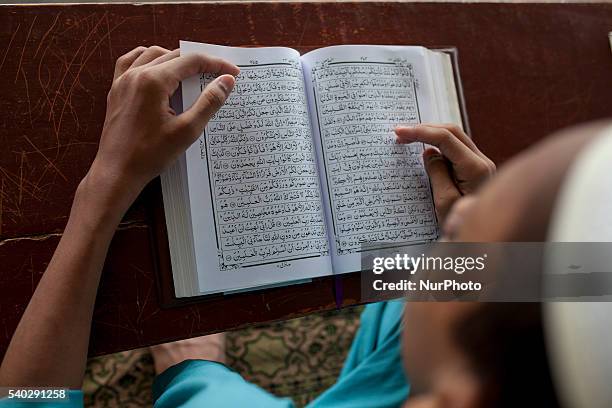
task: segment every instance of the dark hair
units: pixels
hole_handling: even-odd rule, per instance
[[[453,328],[453,336],[460,350],[464,351],[482,386],[480,407],[514,408],[524,406],[535,406],[543,408],[556,408],[560,407],[553,383],[547,358],[543,328],[541,305],[537,303],[483,303],[457,322]]]

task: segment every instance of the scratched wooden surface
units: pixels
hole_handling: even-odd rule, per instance
[[[286,4],[259,3],[253,4],[95,5],[50,6],[5,6],[0,8],[0,150],[0,347],[1,356],[60,237],[68,215],[73,193],[95,154],[105,110],[105,95],[111,81],[114,59],[136,46],[154,44],[175,48],[179,39],[236,45],[283,45],[308,49],[331,44],[354,43],[449,45],[458,47],[465,94],[474,140],[499,163],[558,128],[612,114],[612,62],[607,36],[612,20],[612,5],[476,4],[344,3]],[[126,216],[113,241],[106,264],[94,318],[91,354],[101,354],[270,320],[285,318],[334,307],[333,286],[329,278],[306,285],[228,297],[223,300],[170,309],[160,309],[149,210],[160,197],[157,182],[143,195]],[[345,277],[345,305],[359,302],[359,281]]]

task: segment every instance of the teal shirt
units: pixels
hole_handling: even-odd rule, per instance
[[[397,407],[402,405],[408,395],[409,387],[402,365],[400,344],[403,301],[392,301],[368,305],[362,314],[361,324],[337,382],[308,405],[309,408]],[[244,380],[240,375],[223,365],[215,362],[192,360],[173,366],[161,374],[154,383],[155,408],[191,408],[207,406],[214,407],[244,407],[289,408],[295,406],[290,399],[276,397],[259,387]]]
[[[409,387],[402,365],[400,344],[403,301],[399,300],[368,305],[362,314],[360,327],[353,342],[344,366],[336,383],[308,405],[309,408],[400,407],[408,395]],[[222,364],[208,361],[190,360],[171,367],[156,378],[153,388],[155,408],[245,407],[286,408],[295,407],[290,399],[276,397],[259,387],[244,380],[239,374]],[[0,408],[15,407],[75,408],[83,406],[83,396],[81,391],[70,391],[70,401],[43,404],[0,400]]]

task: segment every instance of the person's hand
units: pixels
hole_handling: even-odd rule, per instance
[[[145,185],[167,167],[196,140],[211,117],[223,104],[232,90],[239,71],[238,67],[224,60],[201,54],[180,55],[178,50],[170,51],[160,47],[154,46],[149,48],[139,47],[120,57],[116,63],[113,82],[107,100],[107,111],[98,152],[87,177],[94,177],[99,187],[109,187],[118,200],[131,202]],[[200,73],[211,73],[222,74],[207,86],[193,105],[178,116],[170,107],[169,98],[179,86],[180,81]]]
[[[153,358],[156,374],[160,374],[168,368],[187,360],[203,360],[219,362],[224,364],[226,362],[225,349],[225,333],[219,333],[210,335],[157,345],[149,348]]]
[[[399,142],[404,143],[422,142],[437,147],[425,149],[423,156],[425,167],[430,179],[434,198],[434,203],[439,221],[444,221],[455,201],[464,195],[473,193],[481,183],[491,176],[496,170],[495,164],[479,150],[471,139],[456,125],[421,124],[411,127],[397,127],[395,131]]]

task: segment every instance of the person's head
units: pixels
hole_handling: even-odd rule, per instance
[[[412,408],[466,408],[526,406],[559,407],[548,363],[540,303],[497,303],[437,302],[417,303],[407,302],[404,314],[403,355],[405,368],[412,387],[411,396],[405,406]],[[475,194],[459,200],[451,211],[443,228],[445,239],[460,242],[524,242],[545,241],[555,202],[569,168],[579,153],[603,128],[605,124],[599,123],[565,130],[552,136],[505,164],[498,173]]]

